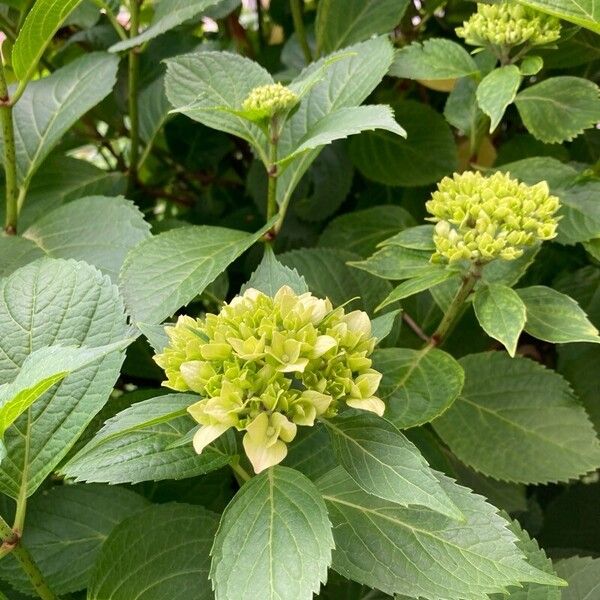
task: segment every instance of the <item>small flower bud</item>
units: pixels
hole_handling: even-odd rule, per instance
[[[267,119],[287,112],[293,108],[298,102],[299,98],[293,91],[279,83],[273,83],[254,88],[249,94],[242,104],[242,108],[258,117]]]

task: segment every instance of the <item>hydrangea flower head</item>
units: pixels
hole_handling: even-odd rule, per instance
[[[251,113],[257,118],[269,119],[277,115],[287,113],[298,103],[299,99],[296,93],[280,83],[274,83],[261,86],[254,88],[243,102],[242,108]]]
[[[194,438],[194,447],[198,453],[231,427],[244,432],[243,444],[247,455],[257,473],[283,460],[287,453],[287,444],[295,438],[298,426],[312,426],[318,416],[332,416],[345,406],[383,414],[386,405],[375,395],[382,375],[373,369],[370,357],[375,345],[369,317],[362,311],[345,312],[343,308],[333,309],[329,300],[317,298],[309,293],[299,294],[285,285],[272,297],[251,288],[224,306],[218,315],[208,314],[201,320],[182,315],[175,325],[166,328],[170,344],[154,359],[165,371],[167,378],[163,385],[179,391],[194,391],[203,397],[187,410],[201,426]]]
[[[498,172],[487,178],[478,172],[464,172],[442,180],[426,205],[427,211],[434,216],[427,220],[435,222],[434,237],[436,251],[432,257],[432,262],[455,262],[467,260],[483,263],[499,258],[510,260],[520,257],[526,247],[555,237],[558,219],[555,215],[559,207],[558,197],[550,195],[547,183],[543,182],[530,186],[511,178],[509,174]]]
[[[513,2],[509,1],[495,4],[484,4],[478,3],[476,12],[456,30],[458,36],[464,38],[467,43],[476,46],[490,46],[505,47],[518,46],[526,43],[532,46],[544,45],[558,40],[560,36],[560,23],[558,19]]]

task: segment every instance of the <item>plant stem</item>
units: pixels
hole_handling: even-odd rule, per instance
[[[277,160],[277,141],[271,139],[270,143],[269,160],[269,164],[267,168],[268,180],[267,207],[267,220],[270,220],[277,212],[277,165],[275,164]]]
[[[138,102],[139,72],[139,47],[134,47],[129,52],[128,77],[128,96],[130,127],[130,142],[131,146],[130,153],[129,173],[128,184],[128,192],[132,191],[137,183],[139,152],[139,125]],[[139,17],[140,7],[143,0],[130,0],[130,38],[136,37],[139,32]]]
[[[465,303],[481,276],[481,265],[477,263],[473,263],[471,267],[464,277],[460,287],[443,317],[438,327],[430,339],[429,345],[433,346],[437,346],[441,345],[462,313]]]
[[[308,65],[312,60],[312,56],[306,33],[302,16],[302,0],[290,0],[290,4],[293,20],[295,32],[307,63]]]
[[[4,144],[5,185],[6,207],[5,225],[4,229],[7,235],[15,235],[17,230],[18,218],[18,197],[19,193],[17,180],[16,163],[16,156],[13,119],[13,108],[9,97],[9,93],[4,70],[4,62],[3,57],[0,63],[0,117],[2,128]]]
[[[92,0],[94,4],[100,8],[100,9],[105,11],[106,16],[121,40],[126,40],[127,36],[123,28],[113,13],[105,0]]]
[[[237,459],[230,461],[230,465],[235,474],[244,482],[249,481],[251,478],[250,474],[241,466]]]

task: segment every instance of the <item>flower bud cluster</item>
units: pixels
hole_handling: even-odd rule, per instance
[[[527,43],[532,46],[548,44],[559,39],[560,35],[560,23],[557,19],[511,1],[494,4],[478,4],[476,12],[456,30],[458,36],[464,38],[467,43],[476,46],[516,46]]]
[[[242,104],[242,108],[260,118],[270,118],[289,111],[298,103],[299,99],[296,93],[279,83],[275,83],[254,88],[249,94]]]
[[[559,207],[558,197],[550,195],[547,183],[543,182],[530,186],[511,178],[509,174],[498,172],[487,178],[478,172],[464,172],[442,180],[426,205],[427,211],[435,216],[427,219],[436,223],[434,233],[435,253],[432,257],[432,262],[455,262],[467,260],[485,263],[497,258],[509,260],[522,256],[524,248],[555,237],[558,219],[555,215]]]
[[[298,295],[285,285],[272,298],[254,289],[249,289],[223,307],[219,315],[207,314],[203,320],[182,315],[175,325],[165,328],[170,341],[164,352],[154,358],[165,371],[167,378],[163,385],[179,391],[194,391],[204,398],[187,409],[201,427],[194,436],[194,447],[198,453],[231,427],[244,432],[243,444],[247,455],[257,473],[283,460],[287,453],[287,445],[296,435],[298,426],[312,426],[317,416],[334,416],[343,405],[383,414],[385,404],[375,395],[382,375],[371,368],[370,356],[375,346],[369,317],[362,311],[345,312],[343,308],[333,309],[330,301],[317,298],[308,293]]]

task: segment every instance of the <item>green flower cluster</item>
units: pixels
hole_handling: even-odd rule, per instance
[[[558,197],[550,195],[547,183],[543,182],[530,186],[511,178],[509,174],[498,172],[487,178],[478,172],[464,172],[442,180],[426,205],[427,211],[435,216],[427,219],[436,223],[434,233],[435,253],[432,257],[432,262],[454,262],[468,260],[484,263],[499,258],[510,260],[521,257],[524,248],[555,237],[558,219],[555,215],[559,207]]]
[[[345,312],[343,308],[333,309],[330,301],[317,298],[308,293],[297,295],[286,285],[272,298],[254,289],[249,289],[223,307],[219,315],[207,314],[203,320],[182,315],[175,325],[166,327],[170,345],[154,359],[166,371],[167,379],[162,385],[180,391],[194,391],[204,398],[187,409],[201,426],[192,441],[198,453],[232,426],[244,432],[243,444],[247,455],[257,473],[283,460],[288,452],[286,444],[294,439],[298,426],[312,426],[317,416],[333,416],[344,405],[383,414],[386,405],[375,395],[382,375],[371,368],[370,356],[375,346],[369,317],[362,311]]]
[[[243,110],[249,112],[256,118],[269,119],[275,116],[289,112],[299,101],[298,95],[288,88],[279,83],[275,83],[254,88],[244,101],[242,106]]]
[[[532,46],[548,44],[560,38],[560,23],[558,19],[513,2],[504,2],[496,4],[478,4],[476,12],[456,30],[458,36],[464,38],[467,43],[476,46],[516,46],[527,43]]]

